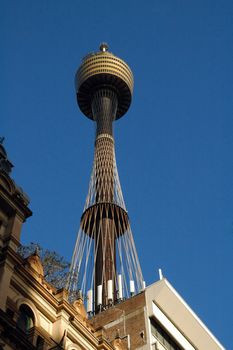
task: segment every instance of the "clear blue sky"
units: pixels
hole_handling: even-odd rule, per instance
[[[74,85],[74,75],[82,57],[87,53],[97,49],[101,41],[107,41],[111,51],[127,61],[133,70],[135,78],[135,90],[132,106],[126,116],[115,123],[116,151],[119,174],[145,279],[148,284],[158,279],[158,268],[162,268],[164,274],[176,289],[228,350],[233,345],[232,318],[232,304],[233,166],[233,96],[233,1],[197,0],[140,1],[48,0],[33,1],[27,0],[2,0],[0,15],[1,72],[0,87],[0,109],[1,121],[0,136],[6,136],[5,144],[10,159],[15,165],[13,177],[30,197],[33,215],[24,226],[22,237],[23,243],[38,242],[44,247],[55,250],[68,259],[71,257],[89,182],[93,157],[94,137],[94,127],[91,121],[82,116],[76,105]]]

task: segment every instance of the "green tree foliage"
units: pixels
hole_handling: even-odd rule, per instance
[[[68,277],[70,264],[61,256],[57,252],[42,248],[38,243],[32,243],[32,242],[28,245],[21,245],[18,250],[18,252],[24,259],[36,252],[37,252],[40,257],[44,270],[44,276],[47,282],[48,282],[58,289],[63,288],[66,286],[67,279]]]

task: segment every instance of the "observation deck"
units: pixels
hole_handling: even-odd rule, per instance
[[[84,115],[93,120],[92,105],[93,96],[96,91],[100,89],[105,88],[112,90],[117,94],[118,102],[117,110],[115,119],[118,119],[126,113],[131,103],[133,90],[133,75],[131,70],[127,64],[121,59],[109,52],[107,44],[101,44],[99,52],[92,53],[84,57],[80,67],[77,72],[75,78],[75,84],[77,96],[77,101],[80,109]]]

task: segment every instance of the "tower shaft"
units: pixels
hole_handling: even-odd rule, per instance
[[[94,94],[92,98],[92,104],[91,102],[93,119],[95,120],[97,125],[96,132],[97,137],[102,134],[113,135],[113,121],[115,121],[118,104],[118,100],[116,92],[109,88],[105,87],[103,88],[99,88]]]
[[[107,281],[112,281],[113,293],[112,299],[114,299],[116,295],[116,285],[114,279],[116,268],[115,245],[115,230],[113,218],[106,213],[110,211],[110,203],[113,203],[114,197],[114,149],[113,128],[112,123],[116,116],[117,106],[118,102],[116,93],[109,89],[103,88],[105,89],[99,89],[94,95],[92,103],[92,108],[93,118],[96,122],[95,160],[94,161],[96,184],[96,197],[95,201],[97,206],[101,203],[105,203],[106,215],[101,214],[94,234],[95,238],[96,253],[95,276],[95,303],[97,306],[97,292],[98,286],[102,285],[102,299],[103,305],[108,305],[108,298]]]
[[[94,289],[95,293],[95,303],[96,311],[98,311],[98,303],[97,298],[98,290],[98,286],[102,286],[102,305],[106,306],[110,303],[113,303],[116,298],[116,291],[115,274],[116,268],[115,245],[114,223],[113,219],[107,218],[101,218],[99,225],[98,230],[95,241],[97,255],[96,255],[95,278],[95,285]],[[107,285],[108,281],[112,281],[112,289],[113,293],[111,301],[108,300],[108,287]]]

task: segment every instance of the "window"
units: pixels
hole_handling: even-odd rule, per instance
[[[34,326],[34,315],[30,307],[25,304],[22,304],[19,309],[19,316],[18,320],[17,325],[20,329],[26,333]]]
[[[173,339],[162,327],[155,319],[151,319],[151,331],[153,338],[163,345],[166,350],[183,350]]]
[[[36,345],[36,349],[39,349],[37,350],[42,349],[43,349],[44,345],[44,343],[45,343],[43,338],[40,336],[38,336],[37,339]]]

